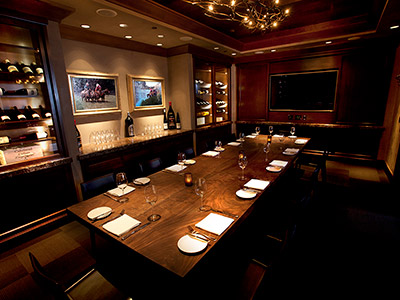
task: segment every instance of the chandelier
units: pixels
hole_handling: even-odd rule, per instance
[[[210,1],[202,0],[182,0],[188,3],[198,6],[205,10],[204,14],[209,17],[219,20],[237,21],[247,28],[253,31],[265,31],[271,28],[275,27],[287,17],[289,13],[289,9],[283,10],[278,7],[279,0],[208,0]]]

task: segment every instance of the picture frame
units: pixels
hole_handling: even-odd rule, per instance
[[[165,107],[165,95],[164,78],[160,77],[149,77],[139,76],[127,75],[127,80],[130,102],[133,106],[133,110],[140,110],[157,109]]]
[[[74,72],[68,72],[68,77],[72,106],[74,115],[79,115],[103,113],[116,112],[120,111],[118,84],[118,75],[114,74],[98,73]]]

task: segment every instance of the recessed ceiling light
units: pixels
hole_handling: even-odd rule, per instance
[[[162,34],[158,34],[157,37],[160,38],[164,38],[164,35]]]
[[[184,41],[191,41],[193,38],[189,36],[183,36],[179,38],[181,39],[179,40]]]
[[[395,26],[391,26],[390,29],[396,29],[400,27],[400,25],[393,25]]]
[[[132,39],[132,35],[125,35],[124,37],[127,39]]]
[[[85,29],[89,29],[91,26],[87,24],[81,24],[80,27]]]
[[[160,47],[164,45],[161,43],[157,43],[157,47],[158,46]]]
[[[326,41],[325,44],[331,44],[333,42],[331,41]]]
[[[113,17],[117,16],[117,12],[113,10],[109,9],[97,9],[96,12],[98,15],[105,17]]]
[[[230,55],[235,56],[238,54],[234,52]]]
[[[125,23],[121,23],[120,22],[119,27],[123,28],[127,28],[128,26],[129,25]]]
[[[276,49],[272,49],[269,51],[273,52],[276,52]]]
[[[255,54],[263,54],[265,52],[263,51],[256,51]]]
[[[216,46],[212,49],[217,50],[221,49],[217,46]]]

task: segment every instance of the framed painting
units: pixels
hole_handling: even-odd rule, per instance
[[[164,85],[164,79],[159,77],[136,77],[128,74],[127,78],[128,82],[129,94],[131,102],[134,110],[153,109],[160,108],[164,107],[165,96]]]
[[[117,75],[110,74],[90,73],[68,73],[71,98],[74,115],[110,112],[119,111],[118,79]]]

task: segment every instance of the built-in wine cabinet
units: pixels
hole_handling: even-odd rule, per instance
[[[229,86],[230,78],[230,67],[213,63],[206,62],[201,60],[195,59],[194,64],[195,94],[195,100],[196,126],[198,127],[222,122],[230,120],[230,90]]]
[[[59,153],[59,147],[56,135],[46,74],[46,69],[43,65],[43,43],[41,38],[40,25],[36,26],[30,23],[18,22],[4,18],[0,20],[0,63],[0,118],[0,169],[5,166],[28,162],[55,156]]]

